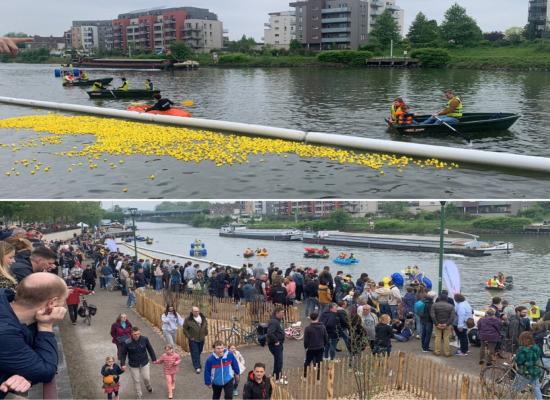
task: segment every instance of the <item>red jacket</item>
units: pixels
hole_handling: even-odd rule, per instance
[[[92,291],[86,289],[80,288],[72,288],[74,289],[69,289],[69,294],[66,301],[67,305],[79,305],[80,301],[80,295],[82,294],[86,295],[92,293]]]
[[[117,338],[120,337],[126,336],[130,337],[131,335],[132,329],[132,325],[127,319],[126,324],[126,328],[124,329],[120,323],[121,322],[116,322],[112,324],[111,329],[112,343],[117,343]]]

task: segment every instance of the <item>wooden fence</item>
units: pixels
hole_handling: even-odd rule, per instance
[[[274,307],[272,303],[262,302],[255,302],[239,304],[228,298],[221,299],[207,295],[185,294],[176,294],[169,292],[158,292],[151,290],[142,291],[136,290],[136,311],[158,329],[162,328],[161,314],[165,312],[166,304],[172,304],[183,317],[188,317],[192,306],[198,306],[203,314],[207,317],[209,333],[205,341],[204,352],[210,352],[214,341],[221,337],[226,340],[226,336],[222,331],[231,327],[234,319],[242,331],[249,332],[253,329],[253,322],[267,322],[271,317]],[[285,325],[299,320],[299,311],[297,307],[285,307]],[[181,328],[178,328],[176,342],[184,351],[188,352],[190,348]],[[243,336],[235,335],[230,340],[237,345],[244,345],[248,344]]]
[[[459,399],[463,400],[496,398],[484,389],[478,376],[470,375],[444,365],[437,361],[410,353],[396,352],[387,357],[375,356],[367,352],[353,358],[347,357],[332,361],[322,362],[317,370],[312,364],[307,369],[304,379],[304,367],[282,372],[289,384],[283,386],[278,384],[274,386],[273,400],[316,399],[366,399],[381,394],[402,391],[422,399]],[[514,395],[508,392],[509,399]],[[524,394],[513,398],[525,397]]]

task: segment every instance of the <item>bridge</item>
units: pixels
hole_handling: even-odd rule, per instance
[[[163,219],[168,218],[191,218],[197,215],[206,215],[210,214],[210,210],[206,209],[197,209],[193,210],[176,210],[160,211],[138,210],[135,215],[137,220],[146,220],[151,221]]]

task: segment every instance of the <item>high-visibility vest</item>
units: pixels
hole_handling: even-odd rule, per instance
[[[401,111],[401,107],[396,107],[395,104],[392,103],[390,110],[391,118],[392,121],[396,121],[397,119],[397,113]]]
[[[540,319],[540,308],[536,305],[534,305],[530,307],[529,312],[529,317],[532,319]]]
[[[151,82],[145,82],[145,90],[153,90],[153,83]]]
[[[129,90],[129,86],[128,81],[124,81],[121,87],[117,88],[120,90],[127,91]]]
[[[454,112],[447,114],[448,118],[449,117],[459,118],[463,116],[463,104],[461,100],[458,96],[453,97],[453,99],[449,100],[447,104],[447,107],[450,107],[452,101],[457,100],[459,103]]]

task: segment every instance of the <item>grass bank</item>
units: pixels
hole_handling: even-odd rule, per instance
[[[480,47],[449,50],[451,57],[450,68],[493,69],[518,70],[550,70],[550,47],[545,43],[534,44],[518,46],[492,47]]]

